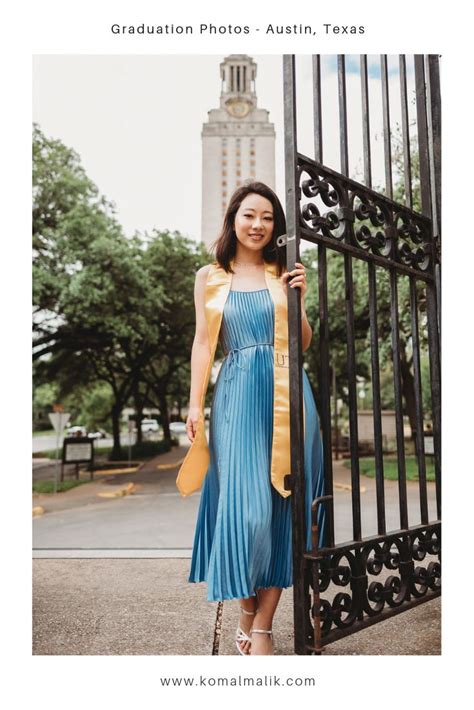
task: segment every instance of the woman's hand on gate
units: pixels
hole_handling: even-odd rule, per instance
[[[307,289],[306,276],[305,272],[305,268],[303,264],[299,262],[295,262],[295,269],[290,272],[286,272],[282,275],[281,280],[283,285],[285,289],[285,293],[287,294],[288,280],[293,277],[290,282],[290,288],[299,288],[301,293],[301,298],[302,302],[303,302]]]
[[[191,443],[193,442],[196,434],[199,419],[200,411],[200,407],[196,406],[191,406],[189,409],[187,418],[186,423],[186,430],[188,438]]]

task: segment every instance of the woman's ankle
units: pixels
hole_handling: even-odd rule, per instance
[[[267,614],[257,611],[256,615],[255,615],[253,624],[254,628],[272,631],[273,617]]]
[[[257,611],[257,597],[249,597],[251,598],[243,599],[239,600],[239,609],[242,614],[246,615],[250,614],[254,615]]]

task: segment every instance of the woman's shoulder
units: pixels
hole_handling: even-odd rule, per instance
[[[217,262],[214,262],[210,264],[207,264],[198,269],[196,273],[196,278],[200,280],[205,280],[207,277],[211,268],[215,268],[217,266]]]

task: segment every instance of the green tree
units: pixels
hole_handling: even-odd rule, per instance
[[[169,439],[169,400],[182,397],[184,385],[189,388],[189,359],[194,331],[194,279],[196,270],[210,259],[205,249],[176,232],[156,232],[127,240],[115,218],[112,204],[99,197],[97,188],[88,180],[75,153],[57,141],[47,141],[36,125],[34,133],[35,176],[34,219],[35,337],[34,342],[35,368],[38,382],[58,381],[60,397],[78,397],[74,411],[81,412],[81,392],[105,382],[110,389],[111,400],[101,388],[101,402],[109,401],[114,443],[112,455],[120,458],[120,418],[124,405],[133,401],[140,421],[145,405],[159,406],[165,438]]]
[[[34,126],[33,143],[33,197],[34,357],[38,364],[35,369],[41,381],[51,381],[55,375],[59,377],[62,397],[71,392],[79,384],[106,381],[111,388],[114,399],[111,413],[113,425],[115,454],[120,452],[120,413],[130,394],[131,382],[136,375],[136,362],[132,373],[127,355],[142,317],[138,306],[147,290],[140,264],[140,249],[137,243],[126,239],[115,217],[113,204],[99,196],[98,189],[86,176],[76,153],[58,141],[46,139],[38,126]]]
[[[194,285],[196,272],[200,267],[209,262],[209,255],[202,244],[198,245],[176,232],[154,230],[151,235],[146,235],[146,248],[143,253],[143,260],[150,289],[146,303],[147,309],[147,327],[155,330],[159,335],[152,356],[142,369],[141,380],[148,386],[147,395],[149,405],[159,407],[165,440],[171,438],[169,427],[169,405],[176,400],[180,401],[189,387],[190,369],[189,365],[191,349],[195,330]]]

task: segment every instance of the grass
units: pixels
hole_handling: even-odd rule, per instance
[[[38,481],[33,483],[33,492],[40,494],[52,494],[54,491],[54,481],[48,480],[43,481]],[[58,482],[57,492],[64,492],[80,485],[90,482],[89,477],[85,480],[66,480],[62,482]]]
[[[398,465],[397,456],[385,456],[383,460],[384,468],[384,478],[390,480],[398,480]],[[406,470],[406,478],[410,481],[418,481],[418,464],[415,456],[405,456]],[[375,462],[374,458],[364,458],[359,458],[360,473],[371,478],[375,478]],[[434,465],[430,459],[426,459],[426,477],[428,481],[435,481],[435,476]],[[343,465],[350,470],[351,464],[350,460],[345,460]]]

